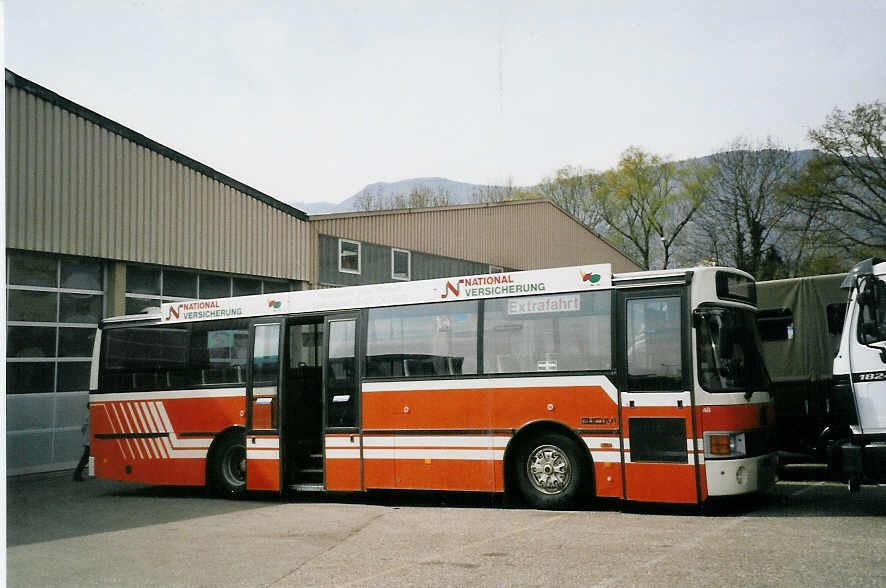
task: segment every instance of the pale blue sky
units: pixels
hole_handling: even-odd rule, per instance
[[[21,75],[283,201],[341,201],[371,182],[430,176],[483,184],[533,184],[565,164],[604,170],[631,144],[678,159],[711,153],[741,134],[756,140],[770,135],[792,149],[809,147],[805,135],[832,110],[886,97],[886,1],[580,2],[257,2],[143,0],[85,1],[6,0],[6,66]]]

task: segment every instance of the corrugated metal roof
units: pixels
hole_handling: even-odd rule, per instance
[[[7,247],[21,249],[309,281],[314,232],[304,213],[279,202],[52,93],[7,71],[6,99],[7,213]]]
[[[585,263],[612,263],[616,272],[640,270],[640,266],[550,200],[533,200],[434,207],[311,215],[310,219],[318,233],[374,243],[382,243],[409,250],[523,269],[533,269]]]
[[[6,85],[20,89],[37,96],[43,100],[61,108],[148,149],[175,161],[234,189],[250,196],[301,220],[308,220],[307,214],[297,208],[293,207],[189,157],[87,108],[76,103],[7,69],[5,73]]]

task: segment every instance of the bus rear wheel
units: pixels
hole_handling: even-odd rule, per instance
[[[517,483],[520,493],[527,503],[535,508],[548,509],[558,509],[567,507],[576,500],[586,473],[586,462],[575,441],[564,434],[552,431],[538,434],[521,444],[515,465]]]
[[[233,499],[240,498],[246,491],[246,455],[245,438],[243,434],[229,433],[217,441],[218,445],[213,452],[209,463],[211,483],[214,491],[220,496]]]

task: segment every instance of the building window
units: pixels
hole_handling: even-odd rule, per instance
[[[361,274],[360,253],[361,244],[359,242],[339,239],[339,272]]]
[[[103,316],[105,268],[99,260],[25,252],[10,252],[8,256],[7,341],[7,394],[19,394],[88,391],[90,365],[96,328]]]
[[[392,271],[392,279],[397,280],[410,280],[410,270],[411,266],[410,257],[410,252],[405,250],[396,249],[392,249],[391,257]]]
[[[262,294],[262,284],[261,280],[248,278],[242,278],[234,277],[232,291],[233,296],[240,296]]]
[[[504,272],[504,268],[500,266],[493,265],[489,265],[488,271],[490,274],[497,273],[502,273]]]
[[[231,296],[231,276],[212,274],[201,274],[199,276],[199,297],[202,299],[207,299],[229,297]]]
[[[286,280],[263,279],[202,272],[178,268],[162,268],[157,266],[126,264],[126,314],[138,314],[151,307],[158,307],[163,303],[178,301],[283,292],[290,290],[290,283]]]
[[[262,280],[262,293],[267,294],[272,293],[287,292],[291,290],[289,282],[284,280],[266,280]]]

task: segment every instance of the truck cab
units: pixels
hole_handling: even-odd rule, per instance
[[[872,258],[857,264],[847,276],[842,285],[848,292],[848,305],[838,351],[833,363],[834,394],[844,405],[845,423],[841,423],[839,439],[831,445],[829,453],[829,467],[848,482],[850,491],[857,491],[862,483],[873,484],[886,483],[886,259]]]

